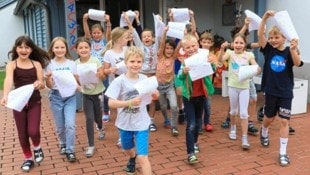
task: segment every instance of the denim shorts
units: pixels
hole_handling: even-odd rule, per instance
[[[133,149],[135,146],[135,142],[136,144],[136,154],[145,156],[148,155],[149,136],[149,132],[148,130],[138,131],[128,131],[120,129],[119,130],[119,131],[121,139],[122,148],[125,150]]]

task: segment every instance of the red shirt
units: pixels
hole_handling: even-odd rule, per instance
[[[203,88],[203,79],[200,79],[196,80],[192,82],[193,88],[192,96],[190,97],[194,97],[205,96]]]

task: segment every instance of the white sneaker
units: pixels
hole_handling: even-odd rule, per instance
[[[229,138],[232,140],[236,140],[237,138],[236,131],[232,131],[232,129],[229,134]]]
[[[88,158],[93,156],[95,148],[93,145],[92,147],[88,147],[85,153],[85,156]]]

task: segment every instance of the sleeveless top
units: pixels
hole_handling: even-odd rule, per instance
[[[35,67],[32,61],[31,62],[33,65],[33,67],[28,69],[19,68],[17,65],[17,61],[15,61],[16,67],[13,74],[14,74],[13,79],[15,88],[18,88],[25,85],[32,84],[37,80],[37,72]],[[41,99],[40,91],[35,89],[32,95],[29,100],[29,102],[33,102],[40,101]]]

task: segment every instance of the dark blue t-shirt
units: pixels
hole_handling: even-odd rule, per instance
[[[294,66],[291,54],[290,53],[289,47],[286,47],[283,51],[273,48],[268,42],[265,47],[260,49],[264,56],[265,60],[263,72],[262,83],[262,90],[268,95],[272,95],[277,97],[288,98],[293,98],[294,77],[293,72],[293,66]]]

